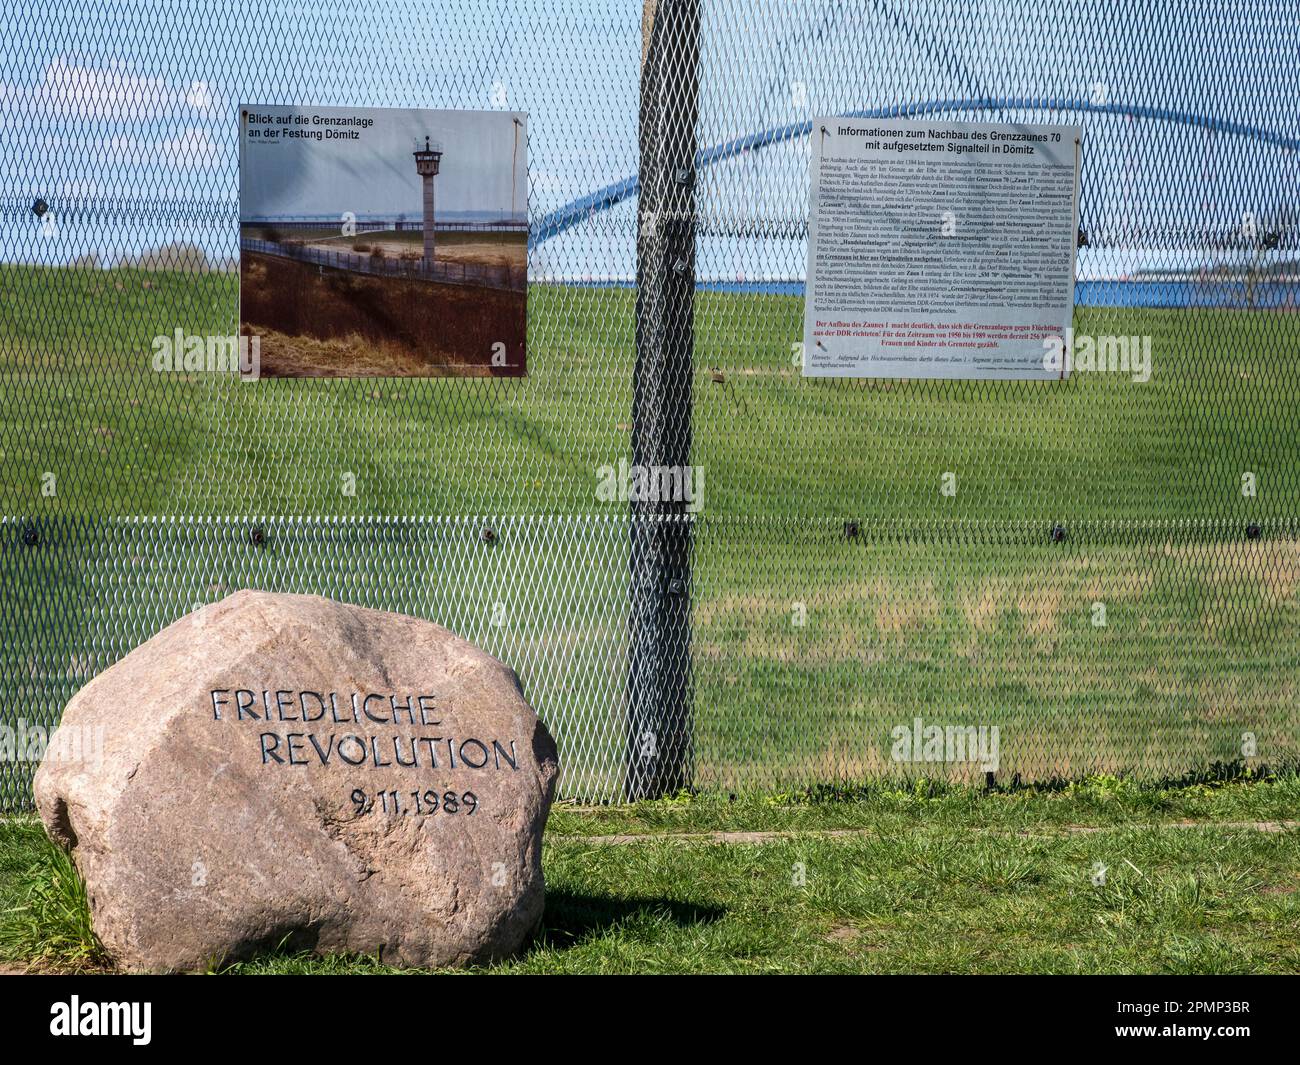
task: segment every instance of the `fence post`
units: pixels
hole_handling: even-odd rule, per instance
[[[632,463],[643,471],[666,466],[683,478],[691,455],[693,320],[695,257],[695,171],[700,11],[699,0],[645,0],[639,129],[640,142],[636,319],[636,356],[633,385]],[[669,795],[691,784],[692,697],[690,629],[690,576],[691,518],[685,498],[664,499],[661,493],[650,499],[632,498],[630,506],[630,591],[626,790],[629,800]]]

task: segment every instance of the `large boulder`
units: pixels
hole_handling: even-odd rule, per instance
[[[513,670],[433,622],[306,596],[243,591],[177,621],[90,682],[70,702],[35,779],[36,804],[50,837],[70,850],[87,887],[95,931],[118,966],[141,971],[197,970],[269,947],[372,954],[391,964],[426,967],[484,962],[516,951],[537,925],[543,910],[541,839],[559,769],[555,744],[524,698]]]

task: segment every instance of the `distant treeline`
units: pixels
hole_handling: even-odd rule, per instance
[[[66,264],[70,268],[83,270],[113,268],[188,273],[225,273],[238,271],[238,259],[231,257],[211,259],[202,248],[190,242],[179,241],[164,244],[136,255],[122,255],[110,264],[105,264],[96,253],[92,252],[75,257]]]

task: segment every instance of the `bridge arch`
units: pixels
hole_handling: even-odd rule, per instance
[[[1052,98],[985,99],[936,99],[905,105],[846,112],[836,117],[861,119],[911,117],[956,111],[1011,110],[1077,112],[1123,116],[1203,129],[1208,132],[1249,139],[1290,151],[1300,150],[1300,137],[1284,135],[1264,127],[1175,109],[1125,103],[1094,103],[1086,99]],[[634,174],[576,199],[543,216],[530,230],[529,247],[535,247],[581,223],[592,215],[612,208],[638,194],[639,180]],[[813,126],[812,119],[747,134],[697,151],[697,168],[704,169],[750,151],[756,151],[811,135]]]

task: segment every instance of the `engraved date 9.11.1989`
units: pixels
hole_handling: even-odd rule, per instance
[[[419,816],[432,815],[437,813],[474,815],[478,806],[478,797],[472,792],[457,793],[449,790],[440,795],[435,789],[405,793],[395,790],[388,790],[370,794],[360,787],[352,790],[350,796],[356,816],[367,814],[378,808],[381,812],[393,816],[415,815]]]

